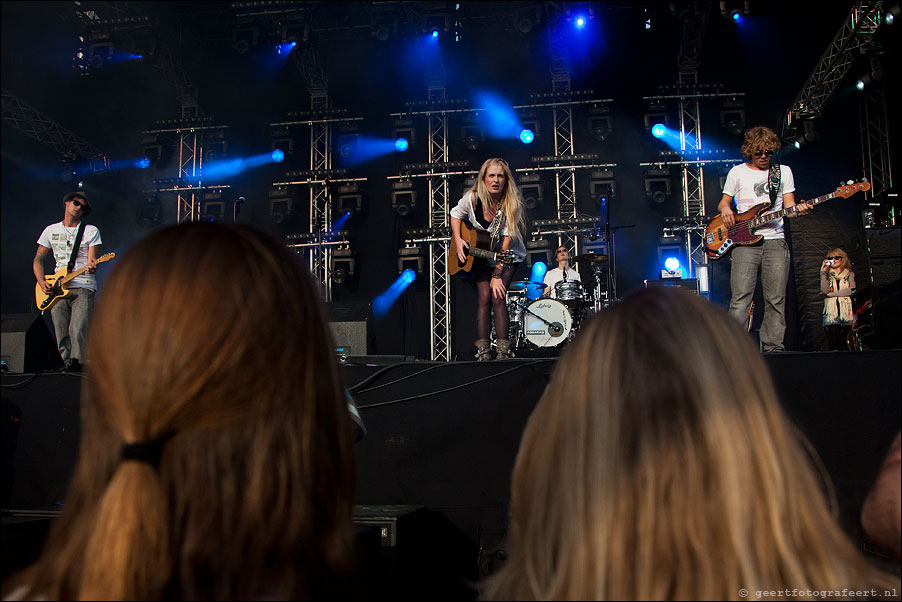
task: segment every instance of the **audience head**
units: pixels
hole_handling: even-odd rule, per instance
[[[693,294],[660,287],[641,291],[593,317],[565,351],[524,432],[512,479],[511,519],[508,561],[484,588],[486,599],[739,599],[741,587],[751,591],[787,586],[838,589],[875,584],[883,577],[872,573],[831,516],[805,449],[781,410],[763,360],[746,333],[726,312]]]
[[[245,228],[207,223],[168,227],[137,243],[115,266],[105,284],[89,330],[86,383],[82,397],[83,428],[80,455],[62,515],[39,562],[20,577],[29,595],[52,599],[294,599],[334,595],[335,580],[345,579],[351,567],[352,544],[351,523],[354,482],[352,430],[330,334],[316,285],[294,255],[267,235]]]

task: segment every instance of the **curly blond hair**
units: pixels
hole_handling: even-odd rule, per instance
[[[775,152],[779,150],[780,144],[779,138],[775,132],[769,128],[764,126],[757,126],[747,131],[744,137],[744,142],[740,150],[744,157],[748,160],[752,159],[755,154],[762,151],[770,151]]]

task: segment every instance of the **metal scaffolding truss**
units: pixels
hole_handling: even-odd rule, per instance
[[[566,27],[563,3],[553,2],[546,2],[547,16],[550,29],[550,41],[552,93],[565,97],[571,93],[571,67],[567,48],[569,32]],[[554,126],[554,152],[556,156],[572,156],[574,152],[573,129],[573,105],[569,103],[554,104],[552,111]],[[561,219],[577,217],[575,170],[555,170],[555,194],[557,217]],[[559,243],[571,249],[574,254],[579,254],[579,237],[573,234],[564,233],[559,236]]]
[[[428,242],[428,258],[430,274],[429,286],[430,294],[430,322],[431,326],[430,359],[447,361],[451,360],[450,279],[448,275],[448,262],[449,246],[443,241]],[[430,212],[429,210],[428,224],[430,228],[443,228],[449,226],[449,214],[450,190],[447,175],[427,177]],[[447,136],[447,115],[436,113],[428,117],[429,164],[447,163],[449,159]],[[444,88],[432,88],[429,100],[437,101],[444,100]]]
[[[312,182],[309,187],[309,220],[308,224],[310,233],[322,232],[327,235],[332,227],[329,218],[331,211],[331,196],[327,182]],[[314,172],[324,172],[332,169],[331,151],[332,123],[328,121],[319,121],[311,124],[310,131],[310,170]],[[332,302],[331,266],[332,249],[328,246],[315,246],[310,248],[309,257],[309,266],[312,274],[322,285],[324,302]],[[323,111],[328,110],[329,98],[323,89],[311,93],[311,109]]]
[[[37,141],[53,149],[58,155],[72,159],[81,158],[90,159],[103,158],[103,165],[107,164],[105,154],[80,137],[3,88],[2,93],[2,120]]]
[[[869,86],[860,97],[859,108],[862,160],[862,166],[864,175],[871,184],[871,189],[866,195],[872,197],[892,188],[893,184],[891,162],[891,151],[885,90],[881,87]]]
[[[784,144],[792,143],[793,123],[797,117],[820,117],[822,107],[848,71],[858,50],[870,43],[880,24],[883,13],[883,2],[857,2],[833,39],[813,72],[809,77],[784,117],[780,134]]]

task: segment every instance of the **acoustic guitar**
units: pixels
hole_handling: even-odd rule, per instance
[[[764,235],[755,235],[753,231],[768,223],[781,218],[785,215],[796,215],[798,205],[777,211],[761,214],[771,203],[761,203],[740,214],[735,215],[735,224],[727,229],[720,215],[711,220],[706,228],[704,241],[707,255],[715,260],[723,257],[737,245],[749,245],[757,243],[762,239]],[[810,205],[815,205],[837,197],[847,198],[860,191],[866,191],[870,189],[870,182],[864,182],[844,185],[837,188],[834,192],[806,201]]]
[[[45,281],[51,283],[52,288],[49,294],[45,294],[40,285],[36,283],[35,288],[35,298],[38,309],[43,312],[52,308],[57,302],[70,294],[70,290],[66,286],[70,281],[87,270],[95,267],[101,263],[111,260],[115,258],[115,253],[107,253],[90,262],[83,267],[68,273],[65,267],[52,275],[45,275]]]
[[[460,237],[468,243],[470,247],[466,250],[467,256],[465,262],[461,263],[457,256],[456,249],[453,244],[449,250],[448,265],[449,275],[454,275],[461,271],[470,272],[477,257],[482,258],[494,263],[501,262],[508,264],[514,260],[514,254],[510,251],[490,251],[490,236],[488,232],[471,228],[465,221],[460,222]]]

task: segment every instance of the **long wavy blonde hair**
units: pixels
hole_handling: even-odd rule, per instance
[[[199,223],[166,228],[137,243],[114,267],[92,318],[86,355],[88,375],[82,397],[82,437],[78,462],[66,502],[40,559],[9,586],[20,588],[20,598],[91,600],[182,599],[300,599],[333,594],[352,568],[353,553],[351,521],[354,487],[352,429],[331,338],[316,285],[294,256],[269,236],[244,228]],[[161,441],[159,465],[119,459],[123,443]]]
[[[475,183],[471,189],[474,195],[472,202],[478,197],[485,205],[490,195],[484,183],[484,179],[487,171],[492,165],[498,165],[504,170],[506,180],[500,203],[500,211],[512,239],[520,241],[524,240],[526,229],[525,213],[521,195],[508,164],[503,158],[490,158],[483,163],[480,169]]]
[[[899,580],[874,571],[844,534],[822,498],[821,485],[795,432],[780,408],[766,366],[747,335],[727,313],[696,296],[672,289],[648,289],[592,318],[559,360],[549,385],[530,418],[522,439],[513,474],[508,560],[484,585],[482,595],[487,600],[660,600],[697,599],[736,600],[759,591],[785,589],[835,590],[898,587]]]

